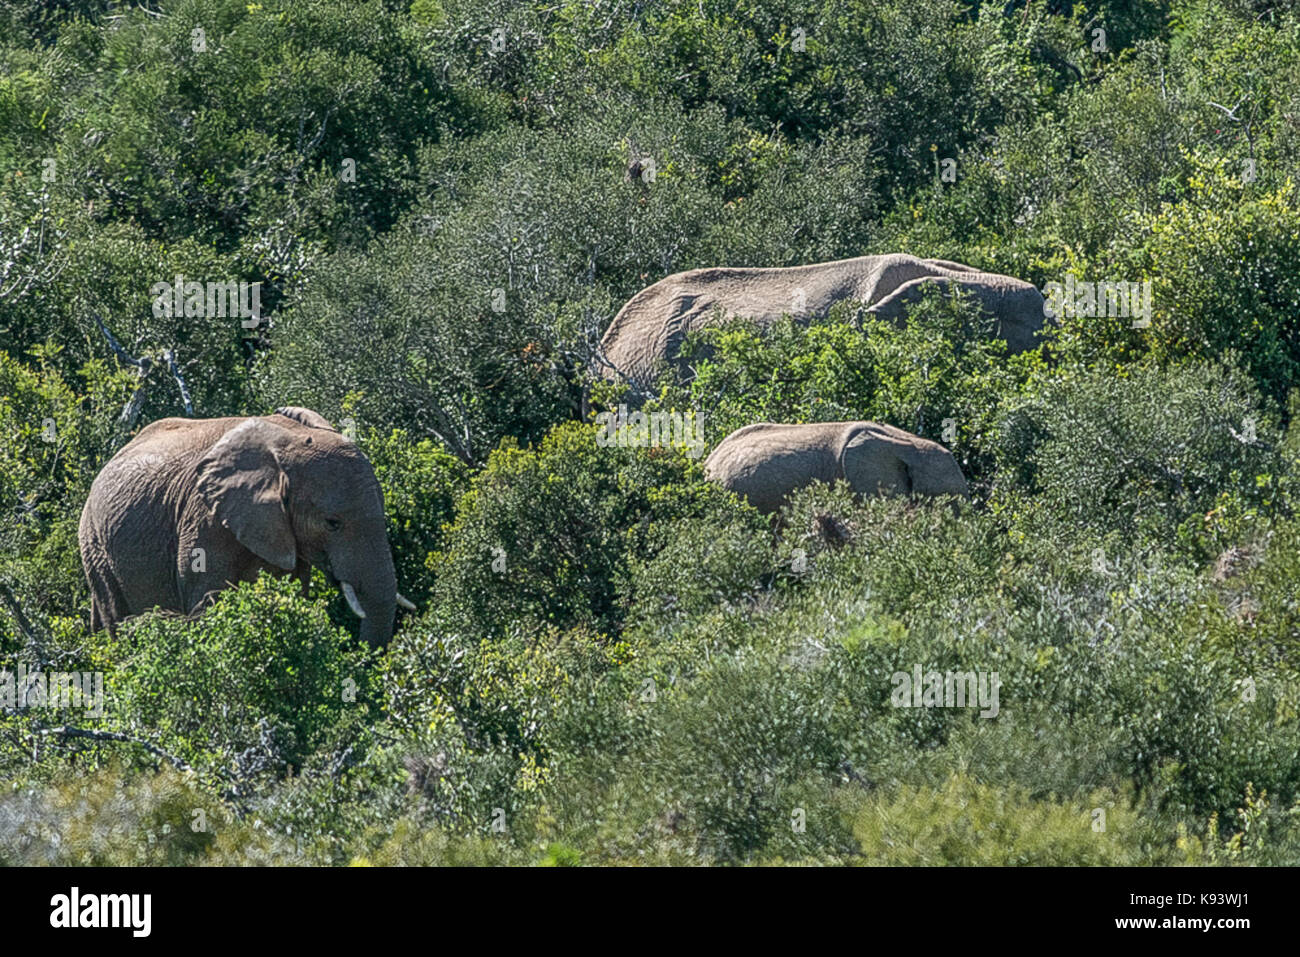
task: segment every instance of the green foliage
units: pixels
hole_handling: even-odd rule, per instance
[[[1071,528],[1097,536],[1114,530],[1130,545],[1148,542],[1202,549],[1203,517],[1223,498],[1246,506],[1270,502],[1276,494],[1274,475],[1283,466],[1276,452],[1277,436],[1273,419],[1238,373],[1216,366],[1193,363],[1161,369],[1135,365],[1121,369],[1067,370],[1041,378],[1022,400],[1007,408],[999,425],[1002,490],[1032,493],[1034,511],[1067,521]]]
[[[725,608],[755,596],[773,571],[771,540],[758,513],[736,510],[697,518],[679,519],[661,526],[646,547],[646,557],[633,555],[629,577],[631,609],[628,617],[643,627],[649,625],[668,627],[721,606]]]
[[[1222,160],[1215,167],[1198,172],[1191,180],[1192,194],[1188,201],[1163,211],[1149,223],[1149,238],[1133,255],[1144,279],[1151,276],[1158,290],[1152,325],[1152,352],[1159,356],[1217,357],[1232,351],[1264,395],[1280,404],[1295,384],[1300,367],[1300,331],[1295,320],[1300,313],[1300,281],[1293,266],[1300,257],[1300,218],[1295,183],[1289,180],[1275,192],[1259,193],[1226,174]]]
[[[726,494],[703,482],[684,449],[665,447],[641,449],[599,445],[596,428],[572,422],[552,431],[535,450],[504,447],[495,452],[460,503],[443,552],[437,561],[435,602],[474,638],[499,635],[509,630],[552,626],[563,629],[580,623],[601,630],[614,627],[622,617],[617,591],[633,556],[644,555],[662,523],[729,507]]]
[[[80,614],[85,593],[76,546],[77,523],[91,480],[120,438],[115,417],[127,394],[127,377],[96,360],[81,369],[79,391],[57,372],[58,346],[48,344],[31,349],[31,366],[0,352],[0,433],[7,437],[0,448],[0,581],[9,582],[33,615]]]
[[[321,607],[300,597],[300,586],[290,579],[264,578],[221,593],[204,615],[194,621],[158,613],[140,619],[103,650],[107,660],[117,665],[109,693],[114,721],[134,733],[159,737],[166,747],[192,765],[239,779],[299,764],[325,741],[332,728],[345,722],[361,723],[370,698],[366,652],[347,650],[345,634],[332,626]]]
[[[403,431],[397,429],[385,437],[371,433],[364,441],[363,448],[374,469],[384,494],[389,531],[388,536],[400,590],[414,602],[422,602],[430,596],[429,573],[443,540],[444,528],[454,517],[456,501],[468,484],[465,466],[430,439],[414,441]]]
[[[1271,806],[1267,792],[1256,793],[1252,785],[1247,783],[1241,807],[1222,825],[1217,813],[1211,816],[1207,824],[1203,842],[1183,832],[1178,845],[1190,861],[1204,861],[1220,866],[1237,864],[1264,865],[1294,861],[1300,829],[1300,805],[1293,806],[1283,814]]]
[[[130,775],[115,767],[92,776],[71,776],[48,788],[14,791],[0,796],[0,862],[8,866],[173,866],[198,864],[213,843],[215,830],[229,815],[217,800],[196,787],[192,777],[168,770],[155,775]]]
[[[1300,675],[1300,571],[1300,526],[1294,518],[1288,518],[1263,531],[1259,541],[1235,544],[1220,557],[1213,576],[1219,586],[1216,599],[1207,611],[1207,626],[1224,651],[1242,663],[1248,672],[1262,666],[1282,668],[1284,674]]]
[[[887,799],[876,799],[858,813],[853,831],[862,848],[863,864],[887,866],[1124,866],[1144,861],[1138,849],[1140,820],[1111,794],[1099,793],[1074,806],[1048,800],[1035,800],[1019,788],[996,789],[956,773],[940,789],[904,787]],[[1104,820],[1094,816],[1094,807],[1107,811]],[[1094,821],[1104,822],[1104,830],[1093,830]]]

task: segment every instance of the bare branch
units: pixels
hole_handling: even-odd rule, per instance
[[[38,630],[24,612],[17,598],[5,582],[0,581],[0,604],[4,605],[14,619],[26,640],[26,651],[37,663],[44,665],[48,663],[45,635],[42,631]]]
[[[1207,101],[1208,104],[1220,110],[1233,122],[1242,122],[1236,115],[1236,111],[1247,97],[1240,97],[1235,105],[1230,109],[1214,101]]]
[[[140,746],[150,753],[169,762],[178,770],[191,772],[196,770],[180,758],[149,742],[122,733],[80,728],[65,725],[53,728],[41,728],[33,729],[33,733],[40,735],[57,735],[67,738],[82,738],[103,741],[111,741],[129,743]]]
[[[164,351],[163,356],[173,377],[177,381],[186,415],[193,416],[193,410],[190,396],[186,384],[176,363],[174,350],[168,350]]]
[[[147,372],[153,362],[146,357],[136,358],[129,355],[119,343],[108,328],[98,313],[92,313],[93,317],[114,353],[124,362]]]

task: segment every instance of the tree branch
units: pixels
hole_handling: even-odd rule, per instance
[[[34,734],[45,736],[56,734],[66,738],[82,738],[101,741],[111,741],[135,744],[142,747],[150,753],[169,762],[178,770],[193,772],[195,769],[182,759],[149,742],[122,733],[80,728],[65,725],[60,727],[32,729]]]
[[[169,350],[164,351],[163,356],[173,377],[177,383],[186,415],[192,416],[193,412],[191,400],[186,384],[176,363],[174,350]]]
[[[0,581],[0,601],[11,614],[27,641],[26,652],[39,664],[43,666],[49,662],[46,653],[45,635],[40,632],[27,617],[15,595],[5,582]]]

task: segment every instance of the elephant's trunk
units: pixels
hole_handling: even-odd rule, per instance
[[[393,633],[396,608],[398,600],[394,567],[389,553],[386,547],[381,556],[376,556],[373,563],[359,569],[334,568],[334,573],[349,607],[360,619],[360,637],[373,647],[381,647],[387,644]]]
[[[377,600],[371,602],[365,618],[361,621],[360,637],[372,647],[385,647],[393,634],[396,603],[395,598],[395,589],[386,602]]]

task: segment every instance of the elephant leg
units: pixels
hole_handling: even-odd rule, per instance
[[[88,563],[85,568],[87,581],[91,595],[91,608],[90,619],[92,632],[108,629],[111,633],[115,625],[130,616],[131,612],[125,596],[110,575],[93,563]]]
[[[193,515],[187,516],[180,536],[176,568],[176,584],[180,611],[191,617],[197,617],[214,601],[220,592],[244,582],[254,582],[263,568],[279,574],[283,572],[269,565],[243,546],[229,530],[208,520],[201,505],[195,505]]]

